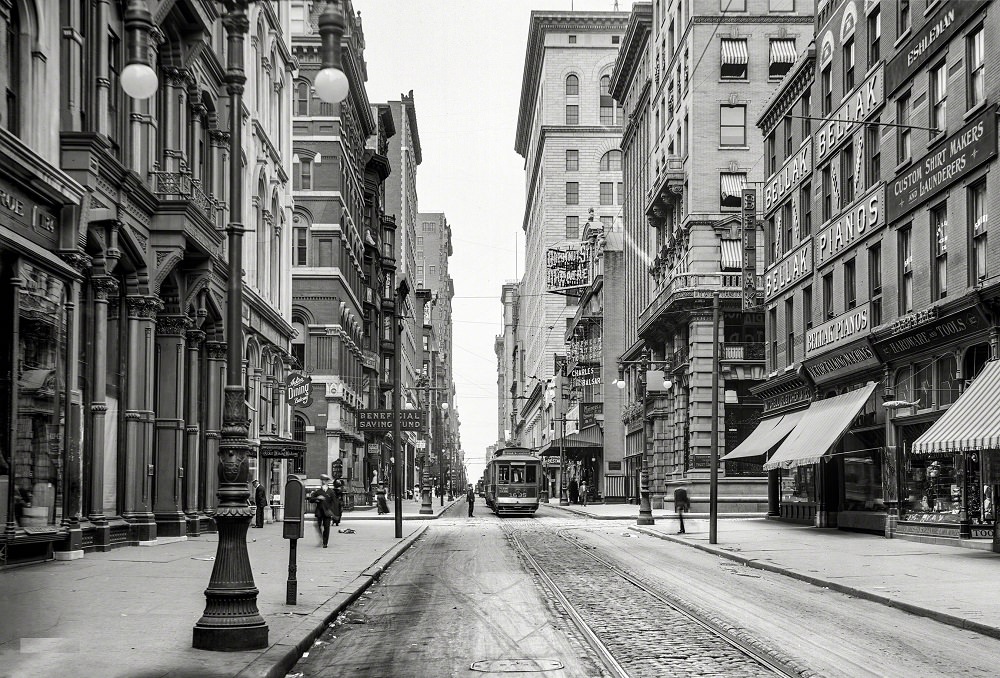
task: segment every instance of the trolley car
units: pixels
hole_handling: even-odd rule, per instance
[[[538,510],[540,484],[542,476],[540,460],[530,448],[510,447],[497,450],[494,455],[487,463],[483,479],[486,505],[497,515],[514,514],[532,515]]]

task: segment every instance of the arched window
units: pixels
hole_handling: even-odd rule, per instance
[[[7,45],[5,77],[6,91],[6,106],[3,117],[2,124],[9,131],[16,135],[20,133],[19,117],[18,113],[20,104],[21,78],[21,20],[18,2],[13,2],[6,25],[6,37]]]
[[[306,422],[303,416],[299,415],[295,415],[293,425],[292,435],[294,440],[302,442],[305,442],[306,430]]]
[[[950,405],[958,398],[959,392],[957,376],[957,363],[953,354],[947,354],[940,357],[937,362],[937,407],[945,407]]]
[[[270,298],[277,306],[280,301],[279,276],[279,260],[281,253],[281,242],[277,236],[278,230],[277,226],[281,223],[281,212],[276,189],[272,195],[271,214],[272,223],[268,225],[270,238],[272,243],[268,253],[269,259],[269,284]]]
[[[962,369],[962,377],[966,388],[970,382],[977,377],[982,370],[985,364],[990,358],[990,348],[988,343],[981,343],[970,347],[967,349],[963,358]]]
[[[615,103],[610,91],[610,75],[603,75],[600,80],[600,124],[605,125],[612,125],[616,124],[615,107]]]
[[[600,171],[622,171],[622,154],[620,150],[615,149],[609,151],[603,155],[600,161]]]
[[[303,318],[297,316],[293,318],[293,327],[297,334],[291,341],[291,352],[297,363],[297,369],[305,369],[305,353],[307,334],[307,329]]]
[[[293,219],[292,247],[293,251],[292,262],[293,266],[308,266],[309,225],[307,220],[302,214],[294,214]]]
[[[310,92],[310,86],[308,82],[301,81],[296,86],[296,116],[309,116]]]
[[[572,74],[566,77],[565,92],[566,96],[574,96],[579,95],[579,78],[575,75]]]

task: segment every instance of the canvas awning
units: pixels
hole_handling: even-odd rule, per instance
[[[971,384],[938,420],[912,444],[911,451],[916,454],[944,453],[986,449],[1000,449],[1000,409],[997,404],[1000,393],[1000,361],[994,360],[986,363],[982,372],[973,380]]]
[[[796,61],[797,56],[794,39],[773,39],[770,43],[770,63],[786,63],[791,64]]]
[[[742,240],[724,239],[721,242],[721,258],[722,270],[742,270],[742,265],[741,248]]]
[[[730,461],[749,457],[753,457],[765,454],[783,441],[792,431],[804,415],[806,410],[801,410],[787,414],[763,419],[749,436],[734,449],[723,457],[721,461]]]
[[[747,183],[746,174],[738,173],[723,173],[721,176],[721,189],[723,197],[731,197],[729,196],[741,197],[743,189],[747,187]]]
[[[723,64],[742,64],[744,65],[748,63],[748,52],[746,39],[722,39],[721,44],[721,56]]]
[[[861,388],[838,396],[813,402],[805,412],[793,431],[788,436],[775,453],[764,465],[764,469],[788,468],[815,463],[824,457],[841,439],[872,395],[877,385],[874,381]]]

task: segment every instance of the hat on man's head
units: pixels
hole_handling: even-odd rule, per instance
[[[327,474],[323,473],[321,474],[320,475],[320,479],[323,481],[331,481],[331,477]]]

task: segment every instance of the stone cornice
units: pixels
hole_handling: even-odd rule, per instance
[[[811,24],[815,21],[813,15],[784,16],[766,14],[760,15],[746,15],[742,16],[725,14],[727,15],[715,15],[693,16],[690,21],[695,24],[710,24],[714,25],[733,24]]]
[[[633,5],[632,13],[623,39],[616,64],[611,76],[610,90],[613,97],[621,103],[625,97],[625,93],[630,86],[636,70],[646,52],[653,21],[651,2],[638,2]]]
[[[532,122],[535,101],[541,74],[545,34],[550,30],[572,30],[580,33],[591,32],[623,31],[627,27],[630,14],[626,12],[556,12],[536,10],[532,12],[530,20],[515,141],[515,149],[523,158],[526,154]]]
[[[802,94],[813,83],[815,76],[815,45],[810,45],[783,80],[764,107],[763,111],[757,122],[757,126],[762,132],[766,136],[791,109]]]

